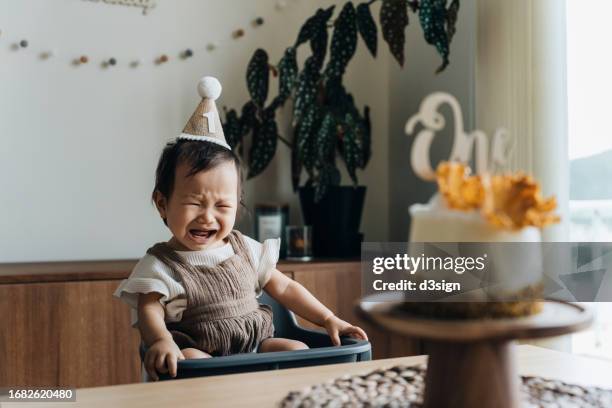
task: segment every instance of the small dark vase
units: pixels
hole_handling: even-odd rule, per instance
[[[303,187],[299,189],[299,193],[304,223],[313,227],[313,249],[315,257],[356,257],[360,255],[362,236],[359,231],[366,190],[365,186],[354,187],[350,186],[335,186],[330,188],[328,192],[320,202],[314,203],[314,187]]]

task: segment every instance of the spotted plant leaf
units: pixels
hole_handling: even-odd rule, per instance
[[[327,26],[329,20],[333,13],[326,11],[321,11],[317,13],[318,19],[312,35],[310,39],[310,45],[312,52],[312,56],[318,61],[318,68],[320,71],[326,56],[328,44],[328,38],[329,38]]]
[[[302,26],[299,32],[296,42],[294,46],[296,48],[307,41],[309,41],[313,34],[315,30],[317,25],[318,15],[317,15],[320,9],[314,15],[307,19],[305,23]]]
[[[327,50],[328,40],[328,34],[326,26],[323,26],[314,37],[310,41],[312,51],[312,55],[317,62],[318,70],[320,70],[324,62]]]
[[[324,10],[323,10],[319,17],[320,18],[326,22],[328,22],[333,15],[335,8],[335,6],[331,6]]]
[[[241,110],[241,115],[239,118],[239,139],[240,141],[244,140],[245,136],[251,132],[255,125],[256,121],[256,117],[258,108],[253,101],[247,101],[243,106]],[[238,148],[238,153],[242,158],[243,154],[243,145],[245,144],[240,142],[237,144]]]
[[[299,151],[296,144],[294,144],[291,153],[291,167],[292,183],[293,191],[295,192],[298,190],[302,171],[303,165],[302,161],[300,157]]]
[[[304,167],[309,174],[312,174],[314,168],[315,168],[317,156],[316,141],[317,127],[319,124],[319,108],[315,105],[310,105],[301,121],[297,125],[296,129],[294,146],[296,146],[299,153],[299,158]]]
[[[318,130],[316,137],[316,141],[318,161],[319,165],[327,163],[332,160],[334,156],[337,138],[337,126],[336,121],[332,113],[326,113]]]
[[[364,110],[363,123],[362,136],[361,134],[363,149],[362,159],[358,166],[363,169],[367,166],[371,156],[371,129],[370,110],[369,106],[365,106]]]
[[[295,86],[296,80],[297,80],[298,68],[296,56],[296,49],[293,47],[288,47],[278,65],[279,77],[279,89],[278,96],[283,98],[283,102],[290,96]]]
[[[320,78],[320,74],[318,68],[318,61],[312,56],[306,60],[304,68],[299,76],[294,105],[294,121],[299,121],[301,118],[306,108],[313,103],[316,97],[318,88],[318,83]]]
[[[340,77],[344,72],[347,65],[354,55],[356,50],[357,40],[357,25],[355,9],[352,2],[346,3],[336,21],[330,49],[330,60],[326,72],[326,76],[331,77]]]
[[[344,118],[347,113],[351,113],[352,114],[356,112],[355,104],[353,96],[347,92],[343,87],[342,89],[338,91],[334,99],[336,101],[336,105],[333,109],[334,113],[340,118]]]
[[[223,122],[223,127],[226,140],[232,149],[235,149],[240,142],[242,137],[242,131],[241,127],[240,120],[237,113],[233,108],[226,113],[226,119],[224,124]]]
[[[251,98],[257,106],[262,107],[267,99],[269,84],[269,72],[268,55],[265,50],[261,49],[256,50],[249,63],[247,70],[247,85]]]
[[[279,95],[278,94],[266,108],[266,109],[275,110],[283,106],[286,101],[287,98],[284,98]]]
[[[405,0],[383,0],[380,13],[380,21],[384,40],[388,43],[390,51],[402,67],[404,64],[405,58],[404,54],[405,40],[405,30],[408,24],[408,12]]]
[[[356,168],[364,168],[368,161],[371,153],[369,122],[369,108],[366,106],[363,118],[356,109],[346,113],[344,118],[340,152],[345,163],[349,174],[354,184],[358,183],[356,172]]]
[[[376,24],[372,16],[368,3],[362,3],[357,6],[356,11],[357,24],[359,32],[367,47],[373,57],[376,57],[377,53],[378,33]]]
[[[325,10],[320,8],[319,8],[315,14],[306,20],[306,21],[301,28],[298,37],[294,46],[296,48],[302,44],[312,39],[312,38],[319,29],[321,20],[329,20],[333,14],[335,6],[332,6]]]
[[[446,28],[446,0],[422,0],[420,4],[419,17],[420,22],[424,35],[426,41],[437,49],[443,60],[442,65],[438,68],[436,72],[441,72],[449,65],[449,40]]]
[[[344,118],[345,114],[349,113],[353,115],[359,115],[353,96],[348,92],[342,83],[340,78],[329,80],[326,84],[327,99],[330,110],[337,117]]]
[[[449,44],[451,43],[454,36],[456,32],[456,25],[458,17],[458,13],[460,6],[460,0],[453,0],[447,10],[446,15],[447,35]]]
[[[326,103],[332,111],[336,112],[341,105],[345,90],[342,83],[342,76],[328,76],[325,81],[325,85]]]
[[[320,169],[317,182],[315,186],[315,196],[314,201],[319,202],[328,192],[330,187],[333,186],[339,185],[340,183],[341,176],[339,171],[333,162],[326,164]]]
[[[247,134],[252,130],[255,125],[256,119],[257,108],[253,101],[248,101],[243,107],[241,111],[240,121],[240,125],[241,131],[240,130],[241,138]]]
[[[352,116],[347,113],[342,129],[341,144],[342,148],[340,150],[348,172],[351,179],[356,186],[357,183],[356,170],[361,160],[361,151],[357,137],[357,126]]]
[[[275,112],[270,110],[265,110],[262,118],[262,122],[257,122],[253,129],[253,133],[252,144],[249,153],[249,166],[248,179],[252,178],[262,173],[272,160],[276,151],[278,136],[278,132],[275,117]]]

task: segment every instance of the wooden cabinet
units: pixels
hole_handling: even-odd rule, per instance
[[[137,330],[131,328],[129,307],[111,296],[121,280],[127,277],[136,261],[116,261],[112,262],[82,262],[0,265],[0,379],[0,386],[55,386],[88,387],[140,382],[140,362],[138,354],[139,335]],[[299,282],[341,318],[364,328],[372,341],[374,358],[381,358],[420,354],[419,343],[390,335],[367,325],[354,315],[354,306],[361,295],[360,265],[358,261],[319,261],[307,263],[281,262],[278,267],[282,272]],[[309,322],[300,321],[306,326],[313,327]]]
[[[54,385],[77,387],[86,387],[137,382],[140,376],[139,359],[136,353],[139,341],[138,333],[130,327],[129,312],[121,302],[111,297],[119,282],[112,281],[70,282],[0,285],[0,307],[3,317],[0,321],[0,356],[3,368],[0,372],[0,386],[17,385],[39,386]]]

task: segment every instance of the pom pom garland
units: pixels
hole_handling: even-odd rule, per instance
[[[98,59],[94,57],[92,59],[88,56],[82,55],[71,59],[70,63],[74,66],[85,64]],[[29,40],[22,38],[12,43],[10,48],[16,51],[20,49],[24,49],[30,47]],[[193,57],[198,51],[190,48],[186,48],[178,53],[179,58],[185,60]],[[100,64],[104,69],[118,65],[118,60],[114,57],[100,60]],[[43,50],[38,53],[40,60],[46,60],[57,55],[56,51],[50,50]],[[231,37],[235,39],[240,39],[246,35],[246,29],[238,27],[231,33]],[[266,20],[261,16],[256,16],[251,22],[252,26],[256,28],[265,24]],[[170,61],[171,58],[167,55],[161,55],[153,59],[154,63],[159,65]],[[207,52],[212,52],[219,48],[219,44],[213,42],[209,42],[203,47]],[[131,68],[135,68],[143,64],[142,59],[134,59],[127,63]],[[276,0],[277,7],[284,8],[287,6],[287,0]],[[0,29],[0,37],[4,37],[5,33],[4,30]]]

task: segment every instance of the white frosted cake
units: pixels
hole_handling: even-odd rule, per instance
[[[531,226],[522,228],[518,230],[508,230],[497,228],[489,223],[478,210],[460,211],[451,209],[446,206],[439,194],[436,194],[428,204],[415,204],[410,207],[411,222],[410,237],[410,242],[541,242],[541,230]]]
[[[542,226],[559,220],[548,213],[554,206],[554,201],[545,201],[541,199],[537,185],[532,179],[523,175],[513,176],[499,176],[491,183],[487,184],[478,176],[467,177],[468,172],[463,165],[445,163],[438,173],[438,182],[440,190],[427,204],[416,204],[410,207],[411,222],[410,237],[411,243],[443,243],[456,242],[499,243],[537,243],[528,245],[495,245],[487,246],[490,260],[494,260],[494,267],[487,270],[487,280],[504,284],[465,292],[441,302],[410,302],[408,293],[404,307],[411,312],[431,317],[452,318],[511,317],[528,315],[538,312],[541,306],[538,300],[542,292],[542,258],[540,246]],[[448,276],[438,275],[437,279],[453,278],[450,271]],[[497,195],[487,201],[488,194]]]

